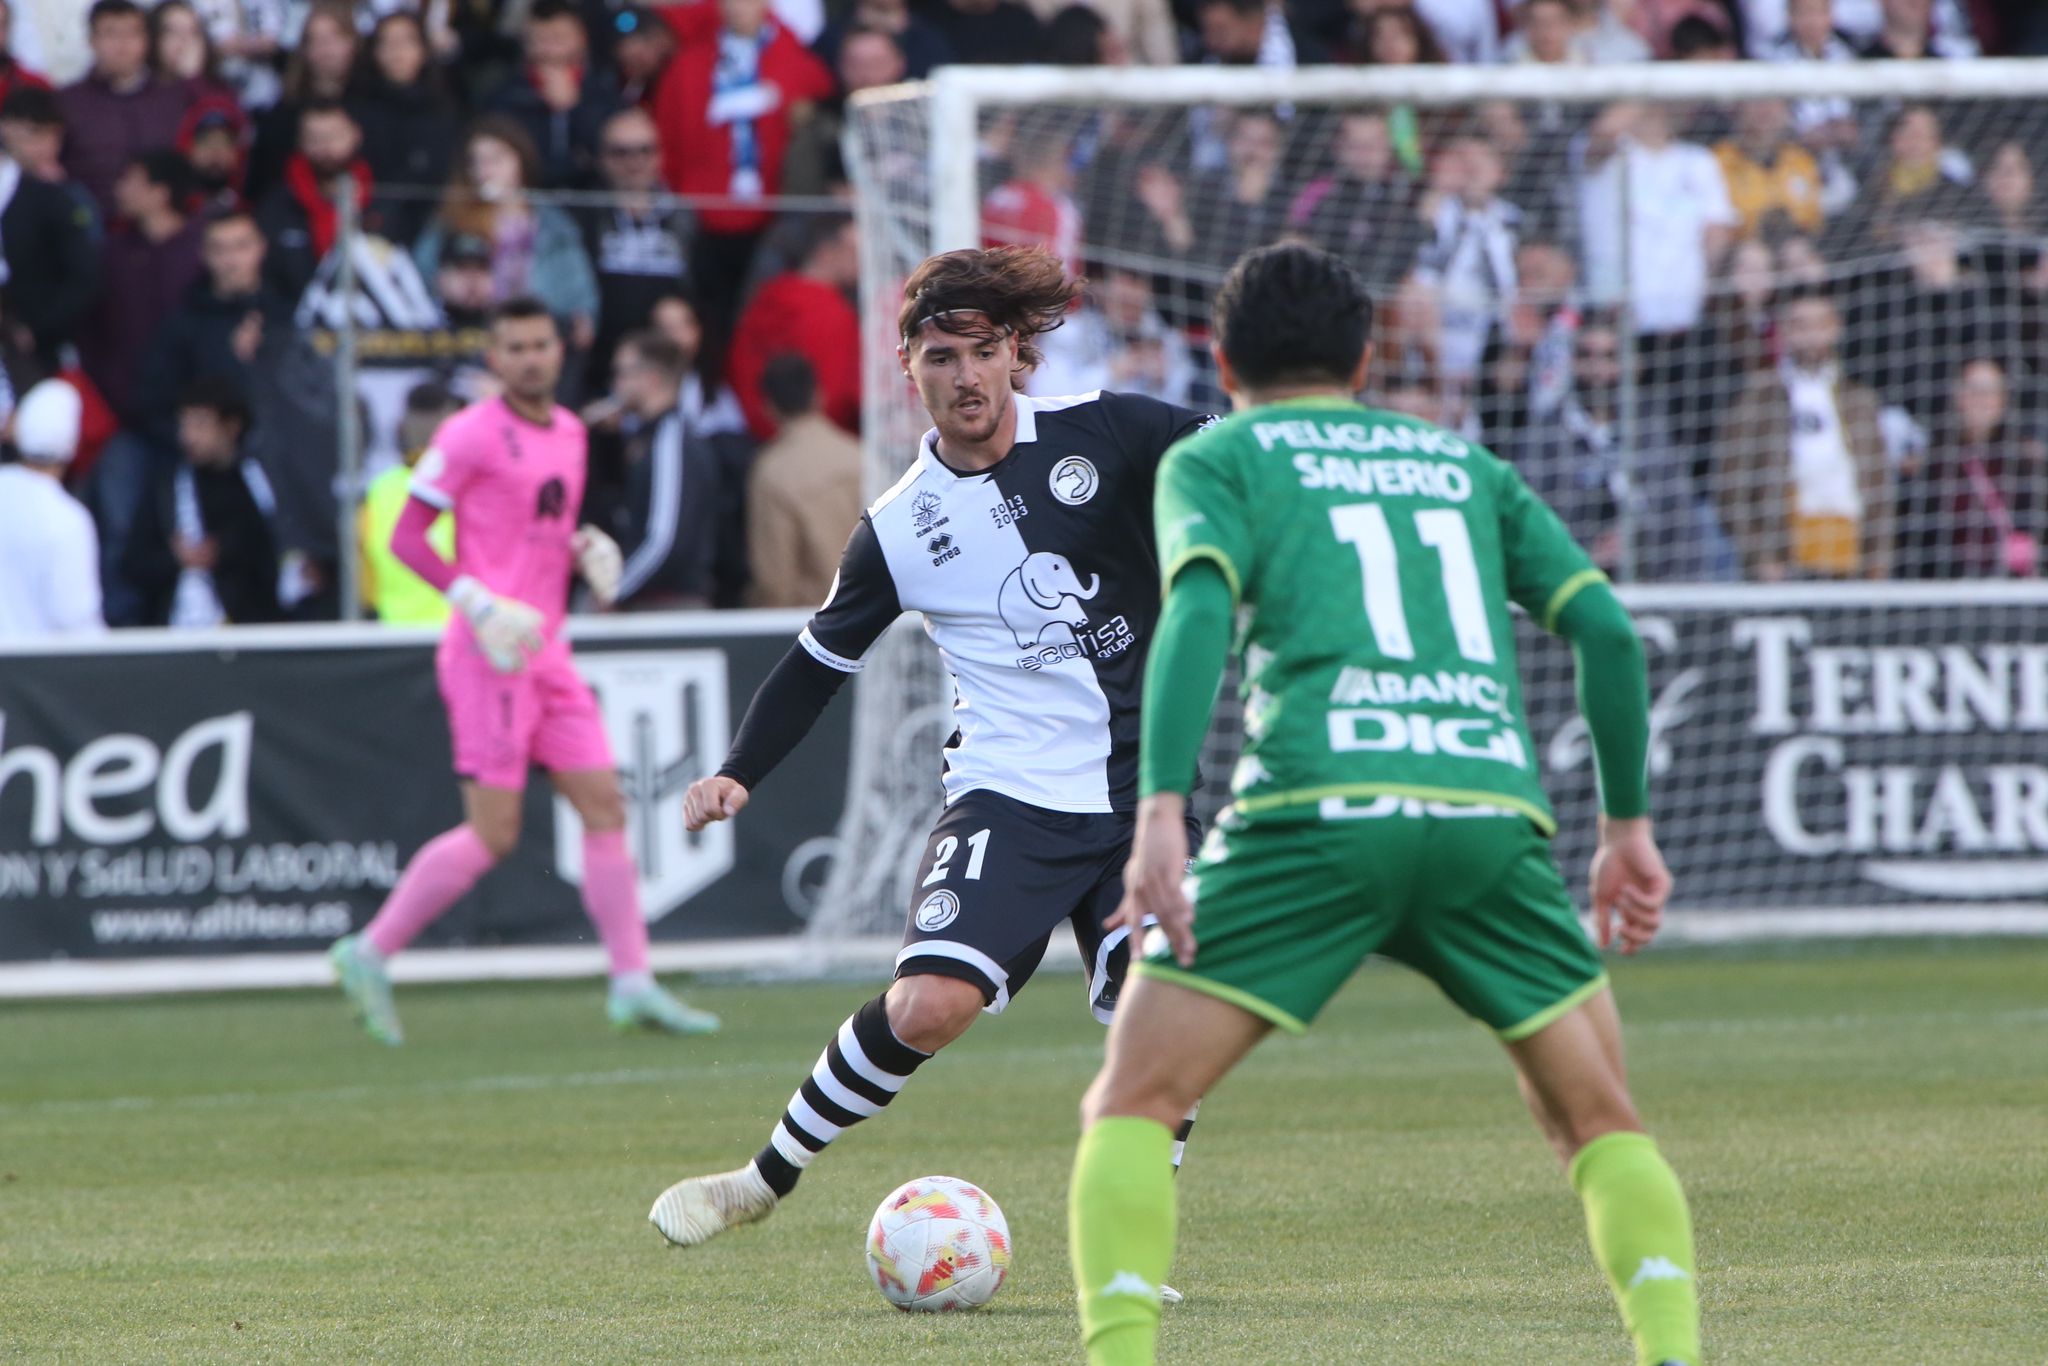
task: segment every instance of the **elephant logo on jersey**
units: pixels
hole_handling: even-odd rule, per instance
[[[1053,644],[1076,644],[1079,630],[1090,621],[1081,602],[1095,598],[1100,589],[1099,575],[1090,574],[1085,588],[1069,561],[1051,552],[1035,552],[1006,578],[998,594],[998,610],[1020,648],[1030,649],[1046,642],[1049,632]]]

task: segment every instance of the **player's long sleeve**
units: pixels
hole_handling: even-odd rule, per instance
[[[1554,629],[1573,644],[1578,701],[1592,740],[1603,813],[1616,819],[1648,815],[1649,692],[1643,649],[1628,612],[1603,580],[1578,590],[1555,619]]]
[[[851,674],[819,662],[802,644],[792,646],[755,693],[717,776],[732,778],[751,792],[802,740]]]
[[[428,535],[443,510],[417,496],[409,497],[391,536],[390,549],[396,559],[441,593],[447,594],[457,576],[454,566],[435,550]]]
[[[1218,562],[1207,558],[1190,560],[1175,574],[1168,591],[1147,662],[1142,705],[1140,751],[1140,798],[1163,792],[1190,793],[1229,650],[1233,611],[1232,590]]]
[[[891,574],[869,518],[863,516],[850,537],[829,597],[755,694],[718,775],[736,780],[751,790],[797,746],[847,679],[862,668],[861,659],[903,610]]]

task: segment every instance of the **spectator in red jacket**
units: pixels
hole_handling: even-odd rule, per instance
[[[663,148],[663,174],[670,188],[685,195],[729,196],[743,204],[702,210],[693,271],[709,330],[715,336],[726,330],[758,236],[771,220],[772,210],[743,203],[780,192],[783,162],[794,122],[835,90],[832,74],[793,34],[770,18],[768,0],[701,0],[697,4],[666,6],[657,12],[673,27],[678,45],[649,98]]]
[[[134,159],[143,153],[172,146],[194,93],[188,82],[165,82],[150,71],[147,19],[134,0],[96,0],[90,11],[89,28],[93,65],[86,77],[59,92],[67,133],[64,158],[71,175],[89,191],[105,218],[115,216],[114,184]]]
[[[1010,176],[987,196],[982,206],[983,246],[1026,245],[1045,246],[1061,259],[1072,277],[1081,274],[1082,217],[1073,197],[1072,137],[1056,124],[1029,118],[1018,120],[1011,130],[1009,150]]]
[[[771,358],[796,352],[809,360],[817,379],[819,407],[846,431],[858,432],[860,411],[860,326],[851,295],[859,275],[858,241],[851,218],[843,215],[822,215],[814,220],[797,268],[768,280],[747,304],[732,340],[729,379],[755,436],[764,440],[774,435],[779,425],[763,390],[763,376]]]

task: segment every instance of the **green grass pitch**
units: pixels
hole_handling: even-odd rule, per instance
[[[605,1032],[595,983],[402,990],[409,1046],[387,1053],[353,1031],[336,996],[310,993],[0,1007],[0,1357],[8,1360],[1018,1362],[1077,1360],[1062,1208],[1078,1097],[1102,1046],[1074,977],[1048,976],[921,1074],[889,1114],[842,1139],[774,1219],[689,1253],[667,1249],[643,1219],[653,1195],[676,1177],[734,1165],[753,1151],[829,1031],[868,991],[859,985],[700,988],[729,1024],[712,1040],[620,1039]],[[1715,1362],[1826,1363],[2048,1362],[2048,944],[1935,944],[1797,952],[1669,952],[1616,968],[1638,1099],[1689,1188],[1698,1224],[1709,1349]],[[1519,1106],[1500,1050],[1413,976],[1378,966],[1360,975],[1307,1040],[1272,1039],[1206,1106],[1182,1183],[1181,1308],[1168,1311],[1163,1348],[1190,1362],[1621,1363],[1629,1358],[1616,1315],[1586,1251],[1578,1206]],[[866,1280],[861,1241],[872,1206],[900,1180],[937,1171],[985,1183],[1009,1213],[1019,1257],[1010,1283],[986,1312],[906,1317],[886,1308]]]

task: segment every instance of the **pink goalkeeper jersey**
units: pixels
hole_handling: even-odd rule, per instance
[[[550,636],[560,631],[573,569],[572,537],[576,527],[586,480],[587,432],[581,421],[566,408],[555,407],[550,424],[542,427],[514,413],[501,398],[467,406],[444,423],[415,470],[411,493],[424,501],[452,512],[455,522],[455,573],[475,578],[497,595],[514,598],[543,612]],[[468,630],[459,612],[451,620],[451,629]]]

